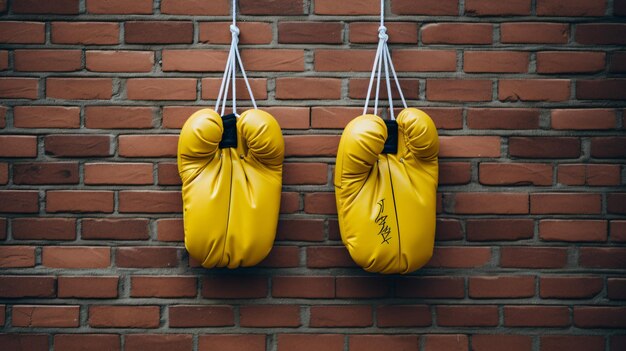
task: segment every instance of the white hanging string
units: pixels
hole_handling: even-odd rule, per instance
[[[391,120],[395,120],[395,115],[393,107],[393,100],[391,91],[390,72],[392,74],[404,108],[408,108],[403,94],[400,85],[391,57],[387,42],[388,42],[388,37],[384,23],[384,8],[385,4],[384,0],[381,0],[380,25],[378,32],[379,41],[369,82],[363,114],[366,114],[369,104],[370,96],[374,82],[374,78],[376,77],[376,89],[374,101],[374,114],[378,114],[378,106],[382,68],[384,65],[385,81],[387,90]]]
[[[241,72],[254,108],[254,109],[258,109],[242,62],[238,48],[239,38],[240,31],[236,24],[236,0],[232,0],[232,24],[230,25],[231,37],[231,44],[225,68],[217,98],[215,108],[216,112],[221,105],[220,115],[224,115],[226,107],[226,101],[230,84],[232,84],[231,101],[232,99],[232,110],[234,115],[238,116],[236,102],[236,75],[237,67],[238,65]]]

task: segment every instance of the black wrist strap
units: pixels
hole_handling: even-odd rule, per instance
[[[223,126],[224,130],[223,129],[222,139],[218,146],[221,148],[237,148],[237,126],[236,128],[237,117],[233,114],[229,114],[222,117]]]

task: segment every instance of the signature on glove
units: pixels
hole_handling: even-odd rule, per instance
[[[391,229],[386,223],[387,218],[388,216],[384,214],[384,203],[385,199],[381,199],[377,204],[379,206],[379,210],[375,222],[381,227],[378,235],[380,235],[382,239],[381,245],[385,243],[390,244],[391,234]]]

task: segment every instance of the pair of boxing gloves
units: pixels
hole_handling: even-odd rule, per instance
[[[384,273],[409,273],[423,266],[431,257],[434,243],[436,196],[438,176],[438,138],[435,125],[427,114],[415,108],[406,108],[399,114],[396,121],[386,121],[376,115],[362,115],[351,121],[343,132],[338,151],[334,179],[339,224],[343,242],[356,263],[368,271]],[[284,144],[280,126],[270,114],[257,109],[246,111],[238,117],[231,115],[223,117],[211,109],[203,109],[192,115],[182,128],[178,146],[178,166],[183,185],[185,245],[190,255],[205,267],[227,267],[252,266],[264,259],[272,248],[277,226],[281,196]]]

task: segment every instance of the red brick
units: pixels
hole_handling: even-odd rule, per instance
[[[336,247],[328,246],[323,247],[307,247],[307,266],[310,268],[321,268],[344,267],[356,267],[356,266],[345,247],[341,246]]]
[[[48,298],[55,297],[56,293],[56,277],[52,276],[35,276],[31,275],[27,276],[21,276],[14,275],[10,276],[0,276],[0,297],[7,298],[26,298],[30,297],[35,298]]]
[[[354,78],[349,80],[349,86],[348,97],[355,99],[364,99],[367,95],[369,80],[364,78]],[[419,99],[419,90],[420,83],[418,79],[399,79],[399,82],[404,95],[405,99]],[[379,93],[379,97],[381,102],[386,100],[388,96],[386,85],[383,80],[381,83],[381,89]],[[391,94],[394,99],[400,99],[400,97],[395,82],[391,82]],[[371,102],[375,97],[375,88],[373,88],[370,93]],[[380,108],[384,108],[381,105]]]
[[[285,142],[285,156],[336,156],[340,137],[333,135],[304,135],[300,136],[287,136],[284,138]]]
[[[228,55],[228,51],[206,50],[162,50],[162,70],[165,72],[171,71],[182,72],[220,72],[224,70]]]
[[[427,263],[427,267],[450,268],[468,268],[485,266],[492,257],[490,248],[486,247],[436,247],[434,251],[432,259]]]
[[[300,248],[296,246],[274,246],[268,256],[262,261],[257,266],[262,267],[291,268],[298,267],[300,260]]]
[[[286,240],[297,241],[318,242],[324,240],[324,221],[317,219],[279,219],[276,240],[281,241]]]
[[[76,107],[54,106],[14,106],[14,126],[18,128],[80,128],[80,108]]]
[[[529,59],[529,53],[525,52],[511,51],[464,51],[464,71],[468,73],[524,73],[528,71]]]
[[[447,335],[443,334],[441,335],[426,335],[424,345],[424,351],[437,351],[441,350],[450,351],[468,351],[468,337],[465,335]]]
[[[609,213],[622,214],[626,214],[626,193],[609,193],[607,196],[607,212]]]
[[[133,184],[137,185],[152,184],[154,180],[152,175],[153,165],[149,163],[89,163],[84,165],[84,180],[85,184],[94,185],[129,185]]]
[[[366,0],[362,1],[356,0],[345,0],[340,3],[332,0],[315,0],[315,14],[320,15],[378,15],[380,11],[380,5],[374,0]]]
[[[131,2],[124,0],[87,0],[86,7],[87,12],[93,14],[134,14],[141,15],[152,14],[153,10],[153,0],[135,0]]]
[[[266,346],[266,335],[254,334],[234,335],[236,334],[223,334],[219,335],[199,335],[198,351],[205,351],[219,350],[223,351],[264,351]]]
[[[13,135],[5,136],[0,137],[0,157],[28,157],[28,158],[37,156],[37,141],[36,136],[31,136]]]
[[[576,97],[580,100],[622,100],[626,99],[626,79],[606,79],[602,80],[578,80],[576,83]]]
[[[413,277],[407,276],[405,277],[400,277],[396,279],[396,287],[395,292],[398,297],[403,298],[415,298],[438,299],[443,298],[452,299],[465,298],[465,285],[463,277],[439,276],[431,276]]]
[[[501,247],[500,254],[500,266],[503,268],[562,268],[566,266],[567,262],[567,249],[559,247],[518,247],[512,246],[510,247]]]
[[[440,305],[436,307],[437,325],[441,327],[463,327],[498,326],[498,310],[497,306],[483,305],[478,306],[456,305]]]
[[[161,13],[165,14],[176,15],[212,16],[225,16],[230,14],[230,3],[226,0],[209,1],[209,2],[201,0],[162,0],[161,5]]]
[[[180,213],[182,210],[182,197],[179,191],[120,191],[119,196],[119,213]]]
[[[116,251],[116,262],[118,267],[129,268],[167,268],[176,267],[179,262],[177,250],[175,247],[118,247]]]
[[[130,334],[125,336],[125,351],[141,351],[145,350],[160,351],[174,350],[187,351],[191,351],[193,348],[193,335],[187,334]]]
[[[152,128],[153,120],[154,109],[150,107],[120,106],[85,106],[85,127],[96,129],[135,129]]]
[[[479,174],[480,183],[484,185],[530,185],[547,186],[552,184],[552,166],[549,164],[527,163],[480,163]]]
[[[335,22],[310,22],[278,22],[278,43],[284,43],[299,44],[304,43],[327,44],[340,44],[342,41],[342,37],[343,27],[341,23]]]
[[[553,52],[547,51],[537,53],[537,72],[544,74],[569,73],[593,73],[603,71],[605,67],[606,58],[606,54],[602,52],[571,52],[557,51]]]
[[[9,179],[9,167],[8,163],[0,163],[0,184],[4,185],[8,183]]]
[[[476,45],[492,44],[493,28],[492,24],[482,23],[438,23],[434,24],[429,24],[422,26],[421,30],[422,40],[423,44],[478,44]]]
[[[217,97],[221,83],[221,78],[202,78],[202,99],[209,100],[215,100]],[[256,100],[265,100],[268,98],[267,87],[267,78],[254,78],[249,80],[249,82],[253,95]],[[242,78],[237,78],[236,83],[237,87],[239,87],[236,92],[238,100],[250,100],[248,91]],[[209,107],[213,109],[213,106]]]
[[[68,218],[16,218],[12,220],[12,230],[13,238],[19,240],[74,240],[76,237],[76,220]]]
[[[512,44],[566,44],[569,39],[569,26],[565,23],[550,23],[528,22],[515,22],[511,23],[502,23],[500,27],[500,39],[501,43]]]
[[[38,98],[39,92],[38,93],[39,85],[39,79],[35,78],[2,77],[0,80],[0,98],[23,99],[29,99],[33,100]]]
[[[39,22],[17,21],[4,21],[0,23],[0,43],[23,44],[43,44],[45,41],[45,23]]]
[[[301,200],[300,199],[300,194],[295,192],[284,192],[281,194],[280,213],[282,214],[299,212],[301,210],[300,205]]]
[[[539,125],[540,111],[536,109],[514,108],[499,109],[491,108],[470,108],[467,112],[467,123],[470,128],[475,129],[505,129],[509,130],[530,129],[538,129]]]
[[[462,110],[459,108],[430,108],[429,107],[421,109],[429,115],[439,129],[462,129]]]
[[[333,99],[339,99],[341,96],[341,80],[336,78],[299,78],[283,77],[276,79],[276,98],[280,100]]]
[[[498,276],[474,276],[469,278],[469,298],[495,298],[508,299],[534,297],[535,293],[535,276],[511,276],[502,275]]]
[[[46,83],[46,97],[51,98],[73,100],[107,100],[111,99],[113,86],[112,79],[108,78],[47,78]]]
[[[274,15],[279,14],[283,16],[301,15],[305,14],[304,8],[302,0],[276,0],[265,3],[260,3],[255,0],[241,0],[239,3],[240,13],[243,15]]]
[[[578,24],[576,27],[576,41],[581,44],[588,45],[622,45],[626,44],[626,25],[618,23],[611,24],[611,23],[590,23],[586,24]]]
[[[626,221],[616,220],[612,220],[610,226],[610,238],[612,242],[626,242]]]
[[[158,185],[178,185],[182,184],[178,171],[177,164],[175,163],[159,163],[157,173],[158,171]]]
[[[349,340],[350,350],[355,351],[374,351],[384,349],[410,351],[419,351],[419,337],[416,335],[350,335]]]
[[[240,44],[269,44],[273,38],[272,27],[270,23],[258,22],[238,22],[237,25],[240,30],[239,41]],[[232,35],[229,29],[231,22],[201,22],[199,25],[199,42],[210,44],[230,44],[232,39]],[[304,26],[305,22],[299,22]]]
[[[581,306],[576,306],[574,309],[574,323],[577,327],[584,328],[626,328],[626,307],[616,306],[608,307],[610,306],[595,306],[591,307]]]
[[[112,351],[121,351],[121,344],[120,335],[112,334],[54,334],[54,344],[55,350],[61,351],[72,350],[92,350],[100,348]]]
[[[584,247],[579,249],[579,264],[581,267],[594,268],[617,269],[626,269],[626,248],[619,247],[611,248],[589,247]]]
[[[504,2],[489,0],[467,0],[465,3],[465,14],[472,16],[495,16],[506,15],[510,16],[521,15],[531,15],[531,0],[512,0]]]
[[[595,137],[591,139],[591,153],[592,157],[601,158],[621,158],[625,157],[626,153],[624,150],[624,146],[626,146],[626,137]]]
[[[324,163],[285,163],[283,170],[283,183],[292,185],[313,184],[323,185],[328,183],[328,165]]]
[[[236,275],[238,276],[227,275],[223,276],[215,276],[205,277],[202,282],[202,297],[210,299],[218,299],[222,298],[235,299],[242,299],[263,298],[267,297],[268,287],[267,277],[255,275]]]
[[[528,194],[524,193],[457,193],[455,196],[455,202],[454,213],[463,214],[482,214],[486,213],[493,214],[527,214],[529,209]]]
[[[111,148],[111,136],[107,135],[96,135],[92,134],[86,135],[71,135],[65,134],[63,135],[46,135],[44,139],[45,149],[46,154],[56,157],[100,157],[112,155]]]
[[[452,72],[456,71],[456,52],[453,50],[426,50],[422,49],[418,50],[410,49],[393,50],[393,61],[395,69],[400,72]]]
[[[398,15],[437,15],[441,16],[450,15],[456,16],[459,12],[459,7],[458,0],[423,0],[418,2],[411,0],[393,0],[391,3],[391,12]]]
[[[574,130],[612,129],[616,127],[616,120],[615,111],[611,109],[558,109],[551,112],[551,125],[553,129]]]
[[[130,297],[163,298],[172,298],[195,297],[197,294],[197,285],[196,278],[191,276],[131,276],[131,284]]]
[[[610,55],[610,62],[609,71],[611,72],[618,73],[622,73],[626,72],[626,52],[621,51],[623,52],[615,52]]]
[[[585,0],[583,1],[579,0],[571,1],[566,5],[557,0],[539,0],[537,3],[537,16],[604,16],[606,9],[606,0]]]
[[[234,326],[234,318],[232,306],[216,306],[178,305],[168,306],[169,322],[169,328],[185,328],[208,327],[213,327]]]
[[[377,307],[377,326],[381,328],[402,327],[429,327],[432,323],[431,313],[428,305],[385,305]]]
[[[333,298],[335,295],[335,282],[333,277],[311,276],[279,276],[273,278],[272,291],[272,296],[278,298],[287,298],[291,297],[296,298]]]
[[[493,136],[444,136],[439,138],[440,140],[440,148],[439,157],[444,158],[450,157],[454,158],[461,157],[500,157],[501,153],[500,148],[500,138]]]
[[[579,158],[581,151],[581,143],[579,138],[571,137],[509,137],[509,152],[511,157],[528,158]]]
[[[109,213],[113,212],[114,204],[114,193],[111,191],[92,191],[70,190],[57,190],[59,191],[49,190],[46,196],[46,212],[51,213],[65,212],[78,213],[98,212],[105,213]]]
[[[42,14],[77,15],[79,12],[79,0],[58,0],[54,1],[36,0],[14,0],[12,5],[13,12],[17,14]]]
[[[304,209],[306,213],[315,214],[336,214],[337,212],[334,193],[326,192],[317,192],[315,193],[309,193],[305,194],[304,201]]]
[[[14,50],[14,67],[15,71],[32,72],[68,72],[80,70],[82,66],[81,59],[81,51],[77,50]]]
[[[26,305],[15,305],[12,310],[13,312],[12,325],[15,327],[44,328],[48,327],[55,328],[75,328],[79,326],[79,306],[48,306]]]
[[[111,251],[109,247],[66,246],[48,246],[43,248],[42,253],[42,265],[47,267],[54,268],[85,269],[92,268],[90,269],[106,268],[111,265]]]
[[[524,335],[494,334],[476,334],[472,336],[472,351],[495,351],[501,348],[510,351],[532,351],[532,337]]]
[[[55,162],[53,163],[43,162],[41,163],[24,163],[14,164],[13,169],[13,178],[14,184],[78,184],[79,180],[78,170],[78,163],[66,162]]]
[[[9,54],[7,50],[3,50],[1,51],[0,52],[0,71],[4,71],[9,69]]]
[[[591,298],[597,295],[603,288],[604,283],[602,278],[593,276],[542,276],[540,279],[540,297],[546,299],[582,299]]]
[[[344,351],[344,336],[337,334],[278,334],[278,351],[315,351],[319,350],[334,351]]]
[[[127,98],[130,100],[195,100],[197,96],[196,88],[197,80],[193,78],[132,78],[127,80]]]
[[[626,279],[622,278],[607,278],[607,297],[612,300],[626,300]]]
[[[569,100],[570,94],[570,81],[565,79],[538,79],[534,80],[499,80],[498,97],[500,101],[507,101],[511,102],[518,101],[539,101],[556,102]]]
[[[83,276],[60,276],[58,279],[58,298],[118,298],[118,292],[119,276],[99,276],[95,277]]]
[[[0,246],[0,268],[20,268],[35,267],[35,247],[31,246]]]
[[[602,242],[607,240],[608,228],[608,222],[604,220],[541,220],[539,223],[539,232],[541,240],[550,241],[556,241],[579,242],[590,241],[595,242],[599,241]]]
[[[439,164],[439,184],[445,185],[464,184],[468,184],[471,179],[471,167],[469,163],[465,162],[446,162]]]
[[[434,79],[427,79],[426,86],[426,98],[430,101],[465,101],[469,102],[492,101],[492,81],[488,80],[482,80]]]
[[[178,140],[178,135],[121,135],[119,138],[119,155],[123,157],[175,157]]]
[[[0,212],[11,213],[37,213],[39,210],[39,195],[37,191],[23,191],[1,190],[0,191]]]
[[[565,350],[563,349],[574,351],[601,351],[605,350],[605,341],[603,336],[586,336],[564,335],[544,335],[540,337],[541,351],[552,351]]]
[[[95,328],[157,328],[159,325],[160,314],[158,306],[123,306],[119,305],[115,306],[107,305],[93,305],[89,307],[89,317],[88,322],[90,327]]]
[[[114,45],[119,44],[119,37],[120,29],[118,23],[110,22],[52,22],[51,27],[51,41],[55,44],[69,44],[92,45]]]
[[[389,37],[388,42],[391,43],[399,43],[416,44],[418,41],[418,24],[410,22],[387,22],[385,25]],[[353,43],[377,43],[379,39],[378,36],[378,28],[380,24],[376,22],[353,22],[349,24],[349,40]],[[397,58],[394,54],[394,64]]]
[[[392,281],[387,279],[382,279],[371,277],[336,277],[336,294],[338,298],[378,298],[387,296],[389,294]]]
[[[256,305],[252,306],[240,306],[240,316],[239,318],[241,327],[259,327],[264,328],[268,327],[272,328],[279,327],[297,327],[301,326],[300,317],[300,306],[294,305]]]
[[[125,23],[125,42],[128,44],[189,44],[193,42],[193,23],[189,21],[131,21]]]
[[[530,239],[533,237],[534,229],[534,221],[530,219],[472,219],[466,221],[466,232],[467,240],[472,241],[494,241]]]
[[[44,351],[49,350],[49,344],[48,339],[49,335],[41,334],[30,334],[20,333],[10,334],[0,334],[0,344],[4,347],[9,350],[26,351]]]
[[[241,57],[245,65],[246,70],[251,71],[304,71],[304,50],[296,49],[250,49],[241,51]]]
[[[504,306],[504,325],[510,327],[565,327],[570,325],[569,310],[567,306]]]
[[[600,194],[566,193],[536,193],[530,195],[530,206],[532,214],[601,214],[601,198]]]
[[[179,241],[179,242],[184,240],[184,233],[182,219],[172,218],[174,219],[157,219],[157,239],[160,241]]]
[[[346,50],[333,50],[317,49],[315,52],[315,70],[320,72],[323,71],[330,71],[341,72],[345,71],[354,72],[371,72],[373,60],[374,62],[375,50],[369,50],[354,49]]]
[[[86,51],[86,69],[93,72],[151,72],[154,65],[154,53],[150,51],[115,51],[111,50],[101,51],[90,51]]]
[[[371,306],[352,305],[348,306],[344,305],[340,305],[336,306],[311,306],[310,311],[310,321],[309,325],[314,328],[317,327],[321,328],[352,327],[366,327],[372,325],[372,313]]]
[[[460,221],[453,219],[440,219],[436,221],[436,226],[435,241],[446,241],[459,240],[463,239],[463,230]]]

